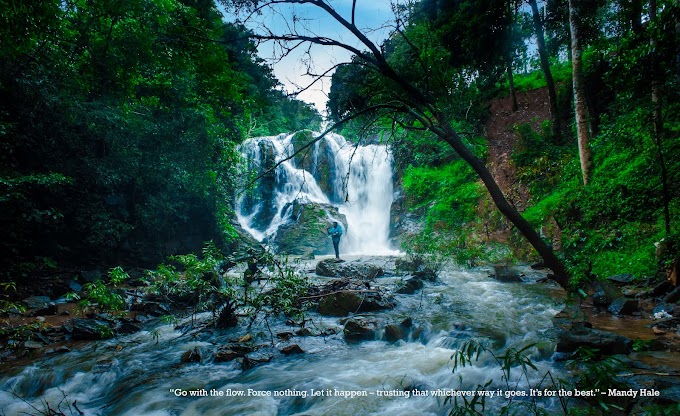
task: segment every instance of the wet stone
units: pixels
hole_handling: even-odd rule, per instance
[[[266,352],[262,352],[256,351],[257,352],[250,353],[240,359],[241,364],[244,371],[248,370],[252,368],[269,362],[272,360],[273,356],[271,353]]]
[[[57,304],[53,302],[49,302],[46,307],[40,308],[33,312],[32,316],[46,315],[50,316],[59,314],[58,313],[58,308]]]
[[[421,279],[411,278],[405,281],[402,287],[397,290],[397,293],[402,294],[412,294],[424,287],[424,284]]]
[[[593,304],[596,306],[607,307],[616,299],[623,297],[623,293],[619,288],[612,284],[607,282],[597,282],[592,285],[595,291],[592,296]]]
[[[151,302],[149,301],[131,305],[131,311],[141,312],[146,315],[155,316],[162,316],[170,314],[170,308],[166,305],[162,303],[158,302]]]
[[[635,276],[631,274],[618,274],[620,275],[616,275],[608,277],[606,279],[611,282],[618,285],[625,285],[633,283],[635,280]]]
[[[114,328],[112,323],[108,321],[95,319],[84,319],[79,318],[71,320],[70,325],[64,326],[65,330],[70,332],[72,340],[100,340],[106,338],[112,334]]]
[[[292,344],[287,346],[280,349],[280,352],[286,355],[300,354],[304,353],[304,350],[297,344]]]
[[[394,308],[396,304],[391,296],[379,293],[378,291],[372,291],[366,290],[364,291],[341,291],[329,294],[323,298],[318,307],[318,312],[324,315],[337,316],[346,316],[351,313],[374,311]]]
[[[557,344],[555,348],[556,353],[571,353],[575,351],[580,347],[585,347],[597,349],[603,354],[626,354],[630,352],[632,344],[632,340],[628,338],[606,331],[589,328],[581,325],[576,325],[570,330],[562,331],[558,336]]]
[[[310,329],[306,328],[302,328],[296,331],[296,335],[301,336],[310,336],[314,335],[312,331]]]
[[[23,299],[22,301],[28,309],[40,309],[47,308],[51,301],[50,297],[46,296],[33,296]]]
[[[521,282],[521,276],[519,272],[513,267],[509,265],[503,264],[494,265],[494,271],[492,275],[495,279],[504,282]]]
[[[408,334],[407,330],[400,325],[390,324],[385,327],[383,339],[387,341],[392,343],[397,341],[406,339]]]
[[[23,343],[23,347],[27,349],[33,350],[42,349],[43,347],[43,345],[41,343],[33,341],[26,341]]]
[[[345,322],[345,325],[343,331],[346,340],[352,341],[371,340],[375,339],[376,333],[375,322],[363,320],[364,319],[350,319]]]
[[[201,360],[201,355],[199,350],[197,346],[194,349],[186,351],[181,357],[180,361],[183,363],[189,363],[200,362]]]
[[[53,348],[52,348],[46,351],[46,354],[61,354],[66,353],[72,351],[66,346],[59,346],[61,347]]]
[[[319,262],[316,267],[316,275],[328,277],[347,277],[364,280],[370,280],[384,275],[384,270],[380,267],[371,263],[361,262],[336,262],[335,259],[327,259]]]
[[[634,313],[639,311],[639,303],[637,299],[623,298],[623,297],[613,301],[609,306],[608,311],[614,315],[630,315]]]

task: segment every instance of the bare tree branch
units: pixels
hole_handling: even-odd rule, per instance
[[[395,105],[383,104],[369,107],[348,116],[337,122],[322,132],[312,140],[307,143],[289,156],[280,160],[270,168],[263,172],[253,179],[250,180],[237,195],[237,197],[243,194],[246,190],[250,188],[259,180],[276,170],[283,163],[292,159],[302,152],[308,149],[317,142],[324,138],[328,134],[342,126],[344,123],[381,108],[390,108],[393,110],[400,110]]]

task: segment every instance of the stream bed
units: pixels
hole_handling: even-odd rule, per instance
[[[271,360],[245,371],[237,361],[215,362],[213,355],[218,346],[246,334],[243,326],[226,331],[204,332],[195,338],[169,325],[158,324],[135,334],[93,343],[61,355],[39,360],[0,377],[0,406],[5,415],[38,414],[48,407],[70,414],[105,415],[447,415],[452,403],[445,403],[446,394],[458,394],[470,390],[484,390],[495,396],[488,399],[490,409],[507,404],[506,395],[526,394],[530,387],[539,385],[548,371],[556,377],[561,371],[552,358],[555,342],[552,319],[562,308],[563,292],[551,283],[535,283],[542,276],[527,268],[523,283],[504,283],[494,280],[486,269],[467,270],[448,268],[440,273],[438,281],[411,295],[396,294],[397,306],[390,310],[360,315],[384,324],[397,324],[411,317],[414,329],[408,339],[392,343],[382,340],[380,330],[375,340],[347,343],[342,331],[342,318],[322,316],[310,311],[308,327],[325,335],[293,337],[284,341],[273,334],[296,331],[282,320],[256,324],[249,332],[258,344],[269,344],[257,353],[268,354]],[[518,368],[512,372],[509,380],[504,380],[502,369],[490,354],[482,354],[479,360],[453,374],[451,356],[468,340],[475,340],[496,350],[535,344],[527,351],[536,369],[523,378]],[[196,348],[201,354],[200,362],[181,364],[180,359],[185,352]],[[376,279],[375,284],[396,289],[403,278],[394,276]],[[290,344],[298,344],[305,353],[291,355],[280,354],[279,349]],[[558,404],[552,399],[544,399],[541,405],[551,410]],[[386,257],[379,260],[393,265],[394,258]],[[331,280],[315,277],[320,282]],[[210,317],[205,313],[197,319]]]

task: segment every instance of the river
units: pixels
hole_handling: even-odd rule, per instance
[[[387,323],[399,323],[409,316],[420,330],[418,336],[394,343],[378,340],[350,343],[343,337],[341,318],[321,316],[312,311],[308,317],[314,330],[333,329],[338,333],[324,336],[295,336],[286,342],[270,335],[293,330],[282,319],[271,322],[271,331],[260,321],[250,331],[257,343],[274,345],[261,351],[272,351],[273,360],[246,371],[236,362],[216,363],[211,356],[220,344],[246,334],[243,327],[225,331],[204,332],[194,339],[171,325],[153,324],[139,333],[90,344],[59,356],[43,359],[0,378],[0,405],[5,415],[36,414],[48,403],[52,409],[60,408],[65,414],[114,415],[439,415],[448,413],[451,404],[433,395],[475,390],[489,380],[495,381],[483,389],[503,397],[489,399],[490,410],[507,403],[508,391],[524,391],[539,384],[546,372],[561,373],[552,358],[554,339],[551,318],[562,308],[562,292],[553,285],[534,282],[539,277],[527,268],[525,282],[517,284],[501,283],[489,277],[486,269],[465,270],[449,267],[440,272],[439,282],[426,284],[424,289],[411,295],[395,295],[398,306],[391,310],[361,315]],[[488,354],[453,374],[451,356],[468,339],[475,339],[497,349],[535,344],[528,352],[538,371],[531,371],[527,381],[515,367],[507,384],[502,380],[503,370]],[[202,357],[199,363],[179,363],[182,353],[198,347]],[[276,348],[297,343],[306,352],[285,357]],[[376,279],[383,287],[396,288],[401,278],[394,276]],[[378,258],[390,268],[395,257]],[[540,402],[551,409],[557,406],[552,400]],[[311,263],[299,266],[307,271]],[[309,275],[320,282],[328,280]],[[75,402],[70,411],[65,405]]]

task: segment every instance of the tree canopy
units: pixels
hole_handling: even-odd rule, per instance
[[[156,262],[168,254],[197,249],[207,240],[225,241],[232,235],[230,205],[234,192],[234,174],[239,157],[235,147],[248,135],[272,134],[320,125],[320,115],[309,105],[290,98],[280,89],[268,66],[256,56],[256,48],[244,26],[225,22],[213,1],[190,0],[82,1],[45,1],[33,2],[4,2],[0,8],[1,29],[0,100],[0,205],[2,263],[25,271],[59,262]]]

